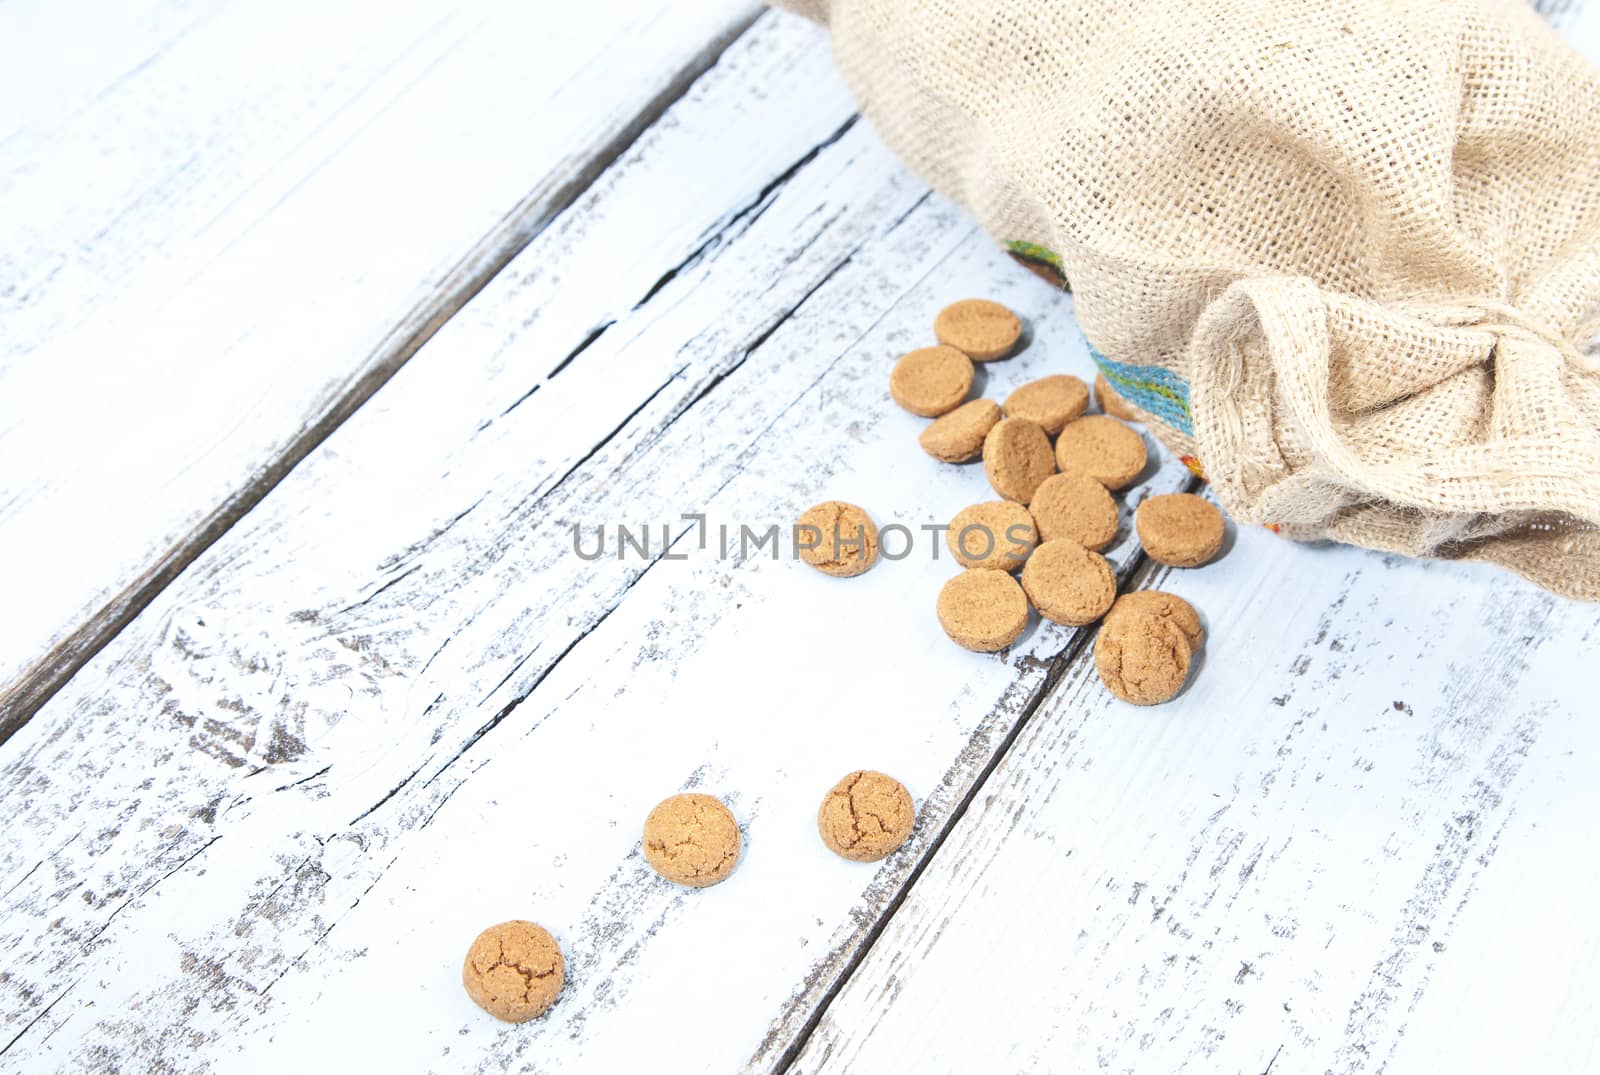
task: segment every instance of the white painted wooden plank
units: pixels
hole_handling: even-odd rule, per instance
[[[1575,49],[1592,62],[1600,63],[1600,5],[1591,0],[1535,0],[1534,6]]]
[[[228,1057],[230,1069],[328,1057],[373,1041],[350,1026],[403,1026],[398,1067],[580,1066],[601,1070],[617,1056],[686,1068],[749,1045],[733,1028],[790,985],[803,1001],[839,967],[927,842],[888,864],[862,896],[863,871],[830,860],[808,842],[818,772],[836,776],[827,735],[778,743],[749,713],[779,697],[771,729],[809,722],[907,769],[924,769],[946,744],[908,744],[934,711],[977,731],[932,795],[936,823],[1002,735],[1063,636],[1036,633],[1016,668],[942,649],[926,612],[888,566],[856,584],[829,584],[784,565],[662,562],[628,590],[633,573],[571,575],[529,549],[587,511],[675,510],[691,499],[733,517],[782,515],[808,500],[790,473],[822,466],[875,506],[925,505],[954,491],[946,477],[903,488],[915,425],[869,392],[885,361],[956,288],[1001,292],[1043,319],[1057,311],[1030,282],[1001,277],[1001,262],[943,205],[916,206],[910,185],[850,131],[754,221],[746,218],[637,312],[595,280],[617,264],[604,241],[706,205],[652,200],[649,215],[617,212],[637,191],[595,197],[598,237],[579,224],[461,316],[407,374],[285,486],[251,520],[236,544],[217,550],[95,665],[52,729],[4,758],[28,827],[14,846],[41,850],[3,927],[34,913],[26,898],[45,892],[88,944],[95,1004],[68,990],[68,974],[4,981],[35,1013],[58,1001],[10,1057],[44,1069],[109,1040],[124,1059]],[[453,990],[460,941],[443,935],[538,903],[579,953],[563,1029],[486,1027]],[[730,885],[690,898],[642,878],[629,828],[663,789],[642,784],[670,761],[696,781],[731,788],[750,823],[752,857]],[[563,410],[639,401],[651,372],[675,375],[585,461],[558,446],[593,432]],[[536,642],[575,637],[614,604],[617,611],[576,645],[526,702],[475,741],[470,720],[525,692],[551,664]],[[876,646],[837,643],[838,594],[857,618],[901,627],[898,680]],[[102,840],[93,861],[71,844],[48,861],[39,838],[63,805]],[[831,671],[863,691],[870,719],[794,701]],[[820,902],[805,884],[843,888],[849,912],[788,935],[776,929]],[[543,379],[597,322],[625,316],[567,371],[605,370],[580,382]],[[895,689],[929,675],[958,677],[964,696],[920,705]],[[123,890],[82,918],[83,878],[135,886],[177,867],[140,896]],[[230,735],[247,765],[270,764],[248,779],[180,751],[220,749]],[[649,238],[631,243],[628,270],[653,281],[671,260]],[[822,281],[811,303],[762,343],[763,320]],[[39,758],[95,778],[71,792],[48,785]],[[1077,350],[1032,353],[1008,372],[1079,363]],[[732,1000],[706,1032],[691,1019],[710,989]],[[570,461],[583,485],[528,503]],[[191,1004],[194,1042],[163,1034],[163,1021]],[[124,715],[95,714],[96,691],[121,684]],[[830,652],[791,669],[789,650],[822,637]],[[410,555],[376,573],[400,531],[415,536]],[[917,291],[902,297],[906,265],[937,267]],[[163,843],[162,869],[119,872]],[[798,381],[820,353],[839,377]],[[648,362],[652,352],[698,363],[695,374]],[[756,1060],[778,1056],[791,1024],[781,1023]],[[198,722],[191,742],[151,715]],[[369,598],[342,621],[302,619]],[[442,1004],[457,1006],[447,1031],[424,1020]],[[863,222],[911,210],[887,235]],[[748,125],[713,146],[751,148]],[[950,508],[982,488],[969,471]],[[1068,324],[1048,320],[1045,340],[1070,339]],[[123,770],[92,735],[121,746]],[[542,472],[506,474],[507,456]],[[845,430],[844,444],[816,436],[819,427]],[[881,424],[850,428],[876,404]],[[497,903],[495,878],[520,894]],[[60,986],[34,1003],[35,980]],[[110,1013],[137,999],[140,1017]],[[560,276],[560,305],[542,303]],[[904,771],[921,801],[928,786]],[[90,722],[74,742],[65,726]]]
[[[1583,827],[1600,803],[1590,772],[1600,747],[1590,682],[1600,614],[1489,569],[1409,561],[1344,548],[1299,546],[1248,528],[1221,562],[1196,571],[1161,571],[1148,583],[1191,599],[1209,623],[1203,666],[1174,703],[1145,711],[1110,699],[1085,659],[1077,662],[1026,727],[826,1015],[793,1069],[798,1072],[961,1071],[1417,1071],[1589,1070],[1595,1055],[1600,969],[1585,897],[1600,872],[1600,849]]]
[[[922,332],[944,289],[984,285],[1004,262],[954,211],[925,197],[862,129],[848,129],[784,186],[761,189],[815,141],[828,142],[851,111],[816,32],[788,22],[745,43],[569,215],[535,244],[232,534],[200,560],[5,748],[5,864],[19,882],[5,898],[6,1008],[20,1036],[8,1054],[28,1068],[226,1056],[268,1057],[351,1038],[299,1031],[384,982],[384,1026],[403,1002],[435,1012],[393,1039],[401,1068],[475,1063],[505,1049],[568,1058],[630,1040],[627,1018],[682,1016],[695,994],[672,987],[672,938],[696,935],[652,926],[672,908],[697,906],[661,884],[640,884],[632,833],[643,798],[664,794],[750,725],[745,712],[711,705],[689,686],[687,650],[702,650],[699,677],[726,659],[697,640],[748,603],[738,587],[697,585],[696,615],[681,612],[677,588],[640,590],[633,616],[677,622],[680,634],[608,626],[571,651],[572,671],[515,705],[626,594],[644,565],[581,562],[567,546],[572,521],[647,520],[711,502],[723,485],[786,519],[850,450],[888,434],[883,387],[887,356]],[[573,995],[550,1023],[509,1033],[467,1010],[453,983],[463,932],[508,905],[552,922],[573,951]],[[696,1047],[739,1058],[755,1048],[777,999],[797,991],[828,938],[859,929],[849,918],[872,871],[819,872],[834,904],[758,900],[750,907],[803,917],[806,927],[747,997],[758,1017]],[[632,698],[674,714],[674,739],[694,762],[630,752],[598,700],[558,707],[567,721],[543,721],[576,678],[602,697],[622,691],[669,641],[684,648],[685,693],[660,695],[652,682]],[[467,779],[530,732],[509,785],[573,803],[543,814],[491,806],[507,787]],[[917,422],[895,415],[899,453],[858,452],[886,489],[908,468],[923,484],[941,479],[910,441]],[[838,586],[791,565],[752,561],[743,569],[811,597],[807,615],[831,622]],[[918,626],[905,643],[925,647],[931,593],[908,605],[887,567],[858,591]],[[620,981],[648,965],[670,1004],[612,1011]],[[717,927],[721,945],[703,966],[729,965],[767,934],[759,915],[743,931]],[[752,823],[750,877],[757,868],[759,797],[771,774],[756,770],[736,797]],[[959,706],[942,733],[958,745],[992,697]],[[927,777],[907,775],[925,796],[956,751],[939,741]],[[821,405],[864,423],[838,422],[839,438],[811,436]],[[934,265],[941,275],[891,323],[884,317]],[[1007,274],[1033,304],[1065,311],[1029,277]],[[1007,698],[1014,670],[988,661],[989,695]],[[410,965],[415,989],[395,994],[391,958]],[[474,867],[438,869],[440,852],[468,851]],[[906,710],[902,727],[918,743],[924,706]],[[793,117],[777,138],[767,96]],[[1010,372],[1038,369],[1050,356],[1042,346]],[[486,881],[484,859],[503,860],[504,884]],[[724,566],[701,559],[694,570],[719,582]],[[689,1050],[671,1063],[693,1069],[708,1055]],[[618,323],[569,360],[597,324]],[[765,336],[814,290],[807,311]],[[791,624],[796,609],[779,604],[766,613]],[[609,1046],[584,1027],[612,1026]]]
[[[387,4],[255,3],[119,5],[92,28],[73,6],[21,0],[0,6],[0,480],[0,562],[27,567],[6,572],[0,602],[0,710],[29,710],[47,690],[254,498],[384,376],[552,213],[634,127],[756,9],[746,0],[670,6],[641,0],[466,6],[431,0]]]
[[[886,564],[850,584],[826,580],[790,561],[720,559],[719,527],[784,525],[815,499],[846,495],[914,528],[990,495],[980,469],[935,466],[913,443],[922,422],[896,410],[884,390],[890,357],[927,337],[932,311],[975,288],[1013,302],[1033,316],[1041,342],[1025,356],[987,372],[996,394],[1047,369],[1090,369],[1067,304],[1013,268],[948,205],[914,210],[880,242],[870,243],[723,383],[630,461],[609,490],[581,489],[564,521],[670,524],[682,561],[660,561],[630,587],[625,598],[494,731],[496,743],[380,879],[387,903],[357,907],[274,993],[299,1032],[260,1045],[260,1071],[317,1062],[339,1037],[337,1017],[389,982],[427,967],[427,987],[387,1000],[389,1018],[410,1029],[383,1045],[380,1064],[409,1070],[420,1055],[480,1069],[703,1071],[770,1066],[846,962],[1027,701],[1072,633],[1040,626],[1005,661],[959,652],[942,635],[931,612],[936,589],[952,571],[947,552]],[[570,991],[545,1023],[510,1032],[485,1022],[458,993],[454,980],[461,939],[481,923],[536,908],[568,944]],[[652,804],[683,785],[728,795],[747,830],[746,859],[729,883],[695,895],[654,879],[637,855],[638,824]],[[852,767],[872,764],[903,776],[918,797],[923,826],[911,845],[880,870],[840,862],[819,845],[813,820],[821,792]],[[487,885],[479,873],[485,850],[505,840],[512,824],[518,853]],[[682,511],[704,511],[711,540],[703,551]],[[1158,474],[1159,489],[1183,484],[1188,473],[1176,463]],[[371,1047],[352,1041],[336,1060],[372,1059]],[[568,592],[604,586],[616,567]],[[1125,539],[1114,555],[1126,563],[1133,545]],[[704,302],[706,281],[683,301]],[[539,540],[571,541],[544,528]]]
[[[1588,896],[1600,879],[1600,850],[1587,827],[1600,798],[1589,775],[1600,749],[1586,677],[1600,632],[1593,606],[1570,605],[1479,568],[1411,563],[1352,550],[1291,547],[1252,529],[1223,569],[1160,573],[1145,582],[1186,594],[1208,611],[1214,635],[1202,680],[1173,705],[1147,714],[1104,698],[1085,652],[1002,761],[978,800],[807,1041],[793,1071],[986,1070],[1442,1072],[1587,1071],[1600,1067],[1600,949]],[[1600,5],[1540,4],[1554,25],[1590,60],[1600,58]],[[1286,664],[1283,646],[1299,641],[1302,653]]]
[[[994,394],[1047,368],[1089,369],[1066,302],[1012,266],[951,207],[925,196],[861,127],[850,128],[769,195],[760,188],[814,138],[828,142],[851,110],[817,33],[786,21],[752,36],[565,216],[4,748],[6,864],[25,880],[4,902],[13,1004],[37,1021],[11,1049],[25,1068],[173,1059],[263,1070],[351,1061],[405,1069],[533,1066],[606,1072],[647,1043],[676,1043],[649,1061],[660,1070],[730,1069],[761,1048],[781,1053],[789,1023],[763,1043],[773,1011],[828,984],[1046,672],[1067,634],[1038,628],[1008,660],[963,654],[938,635],[930,607],[949,560],[892,563],[846,585],[785,561],[719,562],[708,549],[685,561],[587,563],[570,552],[571,523],[672,521],[699,507],[716,521],[783,522],[824,494],[860,497],[886,520],[941,521],[985,490],[979,470],[935,466],[913,443],[920,423],[891,407],[884,391],[891,356],[926,337],[939,304],[970,291],[997,294],[1033,316],[1039,341],[1025,356],[987,372]],[[569,947],[572,989],[548,1021],[514,1030],[490,1023],[466,1003],[456,982],[462,943],[485,921],[515,913],[546,920]],[[730,794],[749,827],[750,857],[728,885],[693,897],[646,876],[634,831],[651,802],[688,781]],[[880,871],[834,861],[817,847],[810,819],[822,789],[867,757],[902,774],[925,803],[925,836]],[[720,973],[717,1032],[682,1035]],[[830,706],[829,678],[854,685],[855,706]],[[618,322],[566,364],[595,323]],[[349,1020],[385,1026],[378,1038],[349,1035]],[[1187,473],[1172,465],[1152,479],[1170,489]],[[774,107],[793,118],[775,137]]]

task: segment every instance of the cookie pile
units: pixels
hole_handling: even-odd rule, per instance
[[[471,1001],[499,1020],[518,1023],[539,1017],[551,1008],[565,985],[565,958],[556,938],[542,926],[518,918],[483,929],[470,945],[462,969],[462,984]],[[730,877],[740,859],[743,842],[739,823],[726,803],[708,794],[690,792],[673,795],[659,803],[644,820],[641,844],[644,860],[661,878],[689,888],[706,888]],[[824,845],[839,857],[856,862],[875,862],[903,846],[915,827],[916,814],[911,794],[900,781],[878,771],[858,770],[848,774],[825,793],[817,814],[818,833]]]
[[[1103,414],[1089,414],[1091,390],[1080,378],[1060,373],[1017,386],[1002,402],[969,398],[977,363],[1004,359],[1014,352],[1022,336],[1022,320],[1000,303],[969,298],[947,307],[934,319],[937,346],[913,350],[898,359],[890,374],[890,395],[904,410],[933,420],[917,438],[925,453],[944,463],[982,461],[990,485],[1000,498],[963,508],[949,523],[945,542],[962,571],[942,586],[935,609],[943,630],[956,644],[978,652],[1002,651],[1025,632],[1031,609],[1050,622],[1077,627],[1103,622],[1095,644],[1095,664],[1101,680],[1117,697],[1141,706],[1166,702],[1181,692],[1204,633],[1198,613],[1181,598],[1155,590],[1118,595],[1115,574],[1102,552],[1116,540],[1120,511],[1112,494],[1132,485],[1148,465],[1144,436],[1124,422],[1138,416],[1098,374],[1092,395]],[[1207,563],[1221,551],[1226,529],[1218,508],[1192,493],[1149,496],[1135,510],[1135,529],[1146,554],[1164,566],[1193,567]],[[814,549],[797,542],[801,558],[827,574],[849,577],[868,570],[877,559],[877,529],[859,506],[830,500],[803,513],[795,531],[834,536]]]

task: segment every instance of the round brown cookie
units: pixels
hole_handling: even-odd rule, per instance
[[[1099,619],[1111,608],[1116,596],[1116,578],[1105,557],[1065,538],[1042,543],[1027,560],[1021,576],[1022,586],[1033,607],[1045,618],[1062,625],[1081,626]]]
[[[1050,436],[1057,435],[1067,423],[1083,415],[1089,403],[1089,390],[1080,378],[1059,373],[1024,384],[1012,392],[1004,401],[1004,412],[1007,417],[1020,417],[1035,421]]]
[[[1004,358],[1012,352],[1021,336],[1022,326],[1018,316],[1003,305],[989,300],[968,299],[956,302],[944,308],[935,318],[934,331],[940,343],[957,349],[976,361],[988,361]]]
[[[1002,500],[979,503],[963,509],[951,520],[946,535],[946,543],[955,559],[965,568],[987,568],[1014,572],[1020,569],[1039,540],[1033,517],[1022,504]]]
[[[1199,615],[1192,605],[1180,597],[1167,592],[1151,590],[1131,592],[1118,597],[1105,618],[1106,625],[1123,616],[1148,616],[1169,621],[1178,628],[1192,649],[1198,651],[1204,640],[1204,629]]]
[[[850,773],[838,782],[823,799],[817,815],[818,829],[824,844],[841,857],[858,862],[878,861],[899,848],[911,834],[915,821],[914,801],[902,783],[881,772],[862,770]]]
[[[1041,483],[1030,503],[1030,510],[1038,529],[1040,540],[1047,541],[1062,538],[1072,539],[1092,551],[1102,551],[1116,539],[1119,518],[1117,505],[1103,485],[1087,475],[1072,473],[1057,473]]]
[[[928,454],[944,462],[957,463],[967,462],[980,457],[985,436],[1001,418],[1001,407],[990,399],[976,399],[965,403],[931,422],[919,435],[918,442]]]
[[[740,854],[741,836],[737,822],[728,807],[713,797],[697,793],[683,793],[665,799],[650,812],[643,826],[643,850],[645,858],[657,873],[668,880],[691,887],[706,887],[724,880],[735,868]]]
[[[512,920],[488,927],[477,936],[470,946],[463,965],[462,980],[465,990],[474,1003],[497,1019],[517,1023],[538,1017],[549,1009],[563,988],[565,967],[563,955],[555,938],[541,926],[524,920]]]
[[[911,351],[900,358],[891,371],[890,392],[896,402],[911,413],[925,417],[935,417],[951,411],[966,399],[974,381],[974,367],[967,355],[952,347],[938,346]]]
[[[823,573],[837,577],[854,577],[873,567],[878,555],[878,533],[875,524],[863,509],[847,502],[827,501],[807,509],[796,521],[793,534],[797,553],[802,560]]]
[[[1048,437],[1036,423],[1020,418],[1005,418],[995,424],[986,436],[982,452],[986,473],[991,485],[1001,496],[1024,504],[1029,502],[1040,484],[1057,469]]]
[[[1172,619],[1146,615],[1126,615],[1105,621],[1094,646],[1096,668],[1104,684],[1118,697],[1137,705],[1155,705],[1169,700],[1181,690],[1187,678],[1191,660],[1191,648],[1180,628]]]
[[[1142,436],[1135,430],[1113,418],[1091,415],[1068,423],[1059,434],[1055,449],[1056,461],[1061,471],[1085,474],[1113,490],[1120,489],[1133,482],[1146,465],[1146,451]]]
[[[979,652],[993,652],[1003,649],[1017,639],[1026,627],[1028,616],[1028,601],[1015,579],[1005,571],[969,569],[947,581],[940,591],[937,602],[937,614],[942,627],[950,638],[962,647]]]
[[[1106,414],[1131,422],[1141,421],[1139,414],[1133,408],[1110,384],[1103,373],[1097,373],[1094,382],[1094,395],[1096,403],[1100,410]]]
[[[1197,567],[1211,560],[1221,548],[1226,531],[1221,512],[1206,500],[1194,494],[1176,493],[1149,497],[1139,504],[1135,514],[1135,527],[1145,551],[1156,561],[1169,566]]]

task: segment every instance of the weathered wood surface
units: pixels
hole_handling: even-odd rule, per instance
[[[1347,548],[1298,546],[1250,528],[1221,563],[1196,572],[1141,569],[1139,584],[1184,594],[1204,611],[1211,634],[1197,678],[1177,702],[1146,712],[1108,698],[1082,652],[1026,725],[794,1057],[792,1072],[1097,1071],[1471,1072],[1600,1071],[1600,945],[1590,897],[1600,879],[1600,847],[1588,822],[1600,808],[1600,729],[1591,681],[1600,641],[1600,613],[1481,567],[1418,563]],[[1540,6],[1579,52],[1600,62],[1600,5],[1559,2]]]
[[[769,17],[414,356],[413,360],[121,633],[0,754],[0,1065],[25,1070],[622,1070],[771,1070],[798,1054],[798,1071],[1021,1070],[1032,1057],[1071,1057],[1081,1067],[1218,1070],[1505,1070],[1513,1056],[1576,1072],[1592,1057],[1596,960],[1585,900],[1597,873],[1586,772],[1596,745],[1573,709],[1574,665],[1595,648],[1595,616],[1491,572],[1296,547],[1250,530],[1219,566],[1154,581],[1192,595],[1213,627],[1204,668],[1183,700],[1157,711],[1113,707],[1092,682],[1081,634],[1037,625],[1005,659],[962,654],[939,635],[930,604],[951,564],[919,554],[849,582],[828,581],[786,560],[717,555],[717,525],[783,525],[812,500],[843,495],[916,529],[988,494],[980,471],[931,463],[882,389],[891,357],[926,338],[932,311],[966,293],[1008,300],[1033,320],[1034,346],[988,372],[990,396],[1042,371],[1089,370],[1068,303],[1008,265],[962,216],[896,167],[852,112],[816,32]],[[568,948],[570,989],[546,1020],[519,1028],[496,1026],[467,1004],[456,981],[463,946],[479,926],[514,914],[545,921]],[[746,825],[747,859],[726,885],[690,894],[652,878],[637,855],[637,824],[657,798],[688,785],[727,795]],[[841,772],[865,764],[902,775],[922,809],[913,843],[875,869],[838,862],[814,838],[816,799]],[[572,553],[572,525],[651,524],[650,557],[588,562]],[[1170,460],[1132,497],[1189,484]],[[1505,982],[1538,1042],[1508,1035]],[[712,547],[700,548],[687,511],[707,514]],[[1113,556],[1125,572],[1138,562],[1126,534]]]
[[[1600,808],[1600,737],[1592,686],[1600,610],[1560,600],[1492,569],[1417,563],[1344,548],[1300,546],[1249,528],[1221,562],[1196,571],[1159,571],[1143,583],[1188,597],[1209,622],[1203,666],[1178,701],[1147,711],[1112,700],[1081,660],[1034,715],[811,1037],[793,1071],[1423,1072],[1592,1071],[1600,1061],[1600,951],[1591,917],[1600,850],[1588,826]]]
[[[757,9],[747,0],[677,5],[630,0],[464,7],[439,0],[405,0],[385,5],[234,2],[113,4],[88,16],[75,5],[20,0],[0,6],[0,498],[0,738],[362,400],[593,177]]]
[[[928,337],[932,312],[960,294],[994,293],[1033,316],[1038,340],[1024,356],[987,372],[994,394],[1048,368],[1089,368],[1066,302],[1009,264],[954,208],[928,196],[852,117],[819,34],[790,20],[772,20],[749,37],[315,453],[165,592],[3,748],[5,901],[7,1059],[33,1070],[153,1065],[282,1068],[285,1063],[502,1069],[510,1057],[540,1069],[612,1071],[646,1042],[672,1042],[651,1063],[665,1070],[724,1070],[783,1051],[1050,671],[1072,634],[1038,627],[1006,660],[960,653],[938,634],[931,601],[950,564],[923,551],[848,584],[757,555],[733,561],[694,547],[685,510],[761,529],[830,494],[860,499],[887,521],[940,522],[987,491],[980,470],[937,466],[913,445],[920,422],[894,410],[883,389],[891,357]],[[568,946],[570,984],[561,1006],[539,1025],[505,1029],[470,1008],[456,982],[463,945],[479,926],[515,914],[546,921]],[[748,826],[749,856],[732,882],[696,895],[651,878],[637,855],[637,825],[655,799],[689,784],[727,794]],[[923,804],[923,834],[881,870],[834,861],[816,842],[812,819],[819,796],[841,773],[864,764],[899,772]],[[585,561],[572,552],[572,524],[652,523],[651,561]],[[1156,489],[1182,486],[1188,474],[1175,463],[1151,472]],[[662,523],[689,560],[659,560]],[[351,1020],[385,1027],[382,1035],[350,1035]]]
[[[1590,61],[1600,63],[1600,5],[1590,0],[1534,0],[1534,6],[1566,40]]]

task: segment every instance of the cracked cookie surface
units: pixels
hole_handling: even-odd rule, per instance
[[[1102,483],[1108,490],[1119,490],[1134,482],[1146,466],[1147,458],[1143,437],[1137,431],[1116,419],[1102,415],[1089,415],[1067,423],[1061,431],[1055,445],[1055,461],[1060,472],[1084,474]]]
[[[1030,501],[1041,484],[1057,470],[1049,438],[1035,422],[1021,418],[1004,418],[993,426],[985,438],[982,453],[986,474],[993,489],[1002,497],[1025,504]]]
[[[737,864],[741,848],[741,836],[737,821],[727,806],[713,796],[697,793],[683,793],[664,800],[649,813],[643,827],[643,853],[652,868],[666,880],[692,887],[706,887],[727,879]]]
[[[986,435],[1001,418],[1001,407],[992,400],[982,398],[967,402],[938,418],[928,425],[919,436],[919,443],[928,454],[943,462],[958,463],[967,462],[980,457]]]
[[[1213,559],[1221,549],[1225,538],[1225,525],[1221,512],[1202,497],[1187,492],[1148,497],[1138,507],[1135,514],[1135,527],[1144,550],[1159,563],[1177,567],[1197,567]]]
[[[951,304],[940,311],[934,322],[934,334],[941,344],[958,349],[975,361],[990,361],[1006,357],[1014,351],[1022,334],[1022,323],[1015,313],[1000,303],[982,299],[964,299]]]
[[[826,501],[808,509],[795,521],[794,532],[796,551],[801,560],[823,573],[840,578],[854,577],[870,569],[877,560],[879,547],[877,527],[864,509],[844,501]]]
[[[1070,538],[1059,538],[1041,543],[1023,566],[1021,585],[1028,599],[1041,616],[1055,623],[1073,626],[1084,626],[1104,616],[1116,598],[1117,583],[1115,574],[1104,556],[1089,550]]]
[[[825,796],[818,812],[818,829],[824,844],[835,853],[849,860],[865,862],[882,859],[902,845],[912,832],[916,818],[913,801],[904,785],[882,772],[859,770],[846,775]]]
[[[938,417],[955,409],[965,400],[973,385],[975,373],[972,361],[963,353],[947,345],[914,350],[902,356],[891,370],[890,381],[891,396],[900,406],[914,414],[925,417]]]
[[[1123,615],[1107,621],[1096,639],[1094,651],[1095,665],[1102,682],[1117,697],[1136,705],[1154,705],[1168,701],[1179,693],[1187,679],[1191,663],[1191,647],[1181,627],[1170,617],[1137,613]]]
[[[1050,436],[1056,436],[1067,423],[1083,415],[1089,403],[1089,389],[1080,378],[1066,374],[1054,374],[1028,382],[1011,392],[1004,402],[1005,417],[1022,417],[1035,422]]]
[[[520,1023],[541,1016],[551,1007],[564,985],[565,960],[556,939],[540,925],[524,920],[511,920],[486,928],[472,942],[463,965],[462,979],[465,990],[474,1003],[496,1018],[508,1022]]]
[[[1205,631],[1200,616],[1192,605],[1176,595],[1162,591],[1145,590],[1130,592],[1118,597],[1104,619],[1107,626],[1125,616],[1150,616],[1170,621],[1183,634],[1191,649],[1197,651],[1203,644]]]
[[[984,568],[1017,572],[1039,541],[1032,514],[1017,502],[1001,500],[970,505],[955,514],[946,531],[946,544],[956,561],[966,568]]]
[[[937,618],[948,637],[964,648],[977,652],[995,652],[1012,644],[1026,629],[1029,613],[1028,599],[1015,579],[1006,571],[974,568],[968,569],[948,580],[941,589],[936,602]]]

